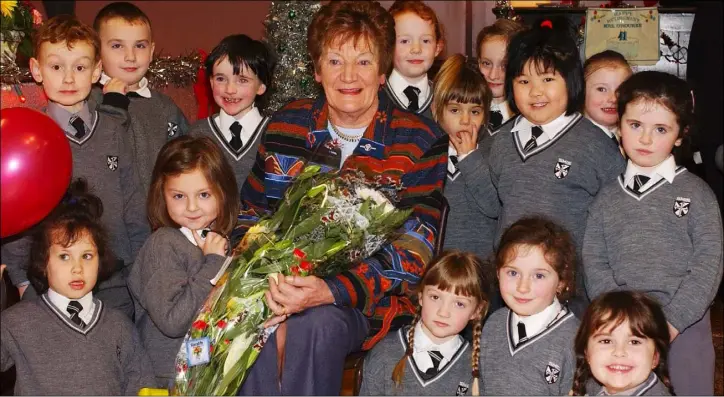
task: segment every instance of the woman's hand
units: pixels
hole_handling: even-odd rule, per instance
[[[324,280],[315,276],[280,276],[275,279],[270,277],[269,282],[269,290],[265,292],[266,301],[269,307],[275,315],[264,324],[266,328],[284,321],[292,314],[301,312],[307,309],[321,305],[334,303],[334,298],[329,288]]]
[[[204,255],[212,254],[216,254],[221,256],[225,256],[227,251],[228,245],[227,239],[223,236],[215,232],[211,231],[208,232],[205,239],[202,239],[196,230],[193,230],[192,233],[197,245],[202,251]]]
[[[671,323],[667,322],[668,327],[670,335],[670,342],[673,342],[675,338],[679,335],[679,332]]]

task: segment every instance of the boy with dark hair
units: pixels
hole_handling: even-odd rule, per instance
[[[233,168],[239,188],[243,185],[254,164],[256,152],[269,120],[260,113],[265,104],[273,66],[271,53],[264,44],[245,35],[232,35],[225,38],[212,50],[205,62],[206,72],[209,77],[214,100],[220,109],[219,113],[198,121],[191,127],[189,134],[200,136],[209,136],[219,145]]]
[[[145,75],[153,58],[154,46],[150,20],[139,8],[129,2],[114,2],[101,9],[96,16],[93,25],[100,38],[100,52],[103,68],[100,84],[106,86],[110,84],[123,84],[130,102],[128,110],[130,116],[131,142],[133,149],[133,160],[142,183],[144,195],[148,192],[154,162],[161,147],[169,140],[186,133],[188,129],[188,122],[179,107],[167,96],[150,88]],[[99,100],[101,89],[95,89],[93,98]]]

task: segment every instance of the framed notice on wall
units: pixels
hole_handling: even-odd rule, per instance
[[[657,63],[660,57],[659,46],[660,42],[659,17],[658,9],[654,7],[650,8],[622,8],[618,9],[596,8],[588,8],[586,14],[584,45],[586,59],[595,54],[607,50],[613,50],[621,53],[632,65],[653,65]]]

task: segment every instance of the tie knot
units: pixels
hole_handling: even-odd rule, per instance
[[[86,133],[85,128],[85,124],[83,120],[78,116],[72,116],[74,117],[70,119],[70,123],[72,127],[76,130],[76,135],[75,133],[76,138],[82,138],[85,134]]]
[[[241,124],[237,121],[236,121],[229,127],[232,134],[238,137],[240,134],[242,130],[242,128]]]
[[[542,135],[543,131],[541,127],[539,126],[533,126],[531,130],[532,134],[536,139]]]
[[[502,123],[503,119],[502,112],[498,110],[494,110],[490,112],[490,124],[492,128],[493,129],[497,129]]]
[[[519,343],[525,339],[527,338],[527,332],[526,334],[525,324],[522,322],[518,322],[517,327],[518,333],[518,337]]]
[[[458,156],[456,155],[450,155],[449,158],[453,165],[457,165],[458,163]]]
[[[409,98],[412,94],[416,99],[420,92],[420,89],[414,86],[410,86],[412,85],[408,86],[403,90],[403,93]]]
[[[71,300],[68,304],[67,309],[66,309],[71,315],[78,314],[82,311],[83,307],[82,307],[81,303],[75,300]]]
[[[408,110],[412,111],[416,111],[419,109],[418,96],[420,92],[419,88],[412,86],[408,86],[402,91],[409,100]]]
[[[642,187],[651,179],[647,176],[642,174],[638,174],[634,176],[634,189],[636,192],[640,192]]]

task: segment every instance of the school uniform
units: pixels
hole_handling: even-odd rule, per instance
[[[413,84],[408,82],[397,70],[393,70],[380,90],[399,108],[408,110],[416,114],[421,115],[433,121],[431,105],[433,97],[433,82],[425,76],[419,81]]]
[[[130,121],[130,133],[127,137],[132,146],[133,152],[134,166],[140,178],[145,198],[148,193],[151,182],[152,173],[158,153],[164,144],[170,140],[187,133],[189,128],[188,121],[180,109],[171,98],[151,88],[148,84],[148,80],[144,77],[140,82],[137,89],[127,93],[130,103],[128,110]],[[98,101],[102,93],[102,86],[111,80],[109,76],[102,74],[100,81],[100,86],[93,87],[90,99]]]
[[[395,385],[392,376],[393,369],[404,355],[409,345],[409,325],[389,334],[370,351],[365,358],[360,395],[453,395],[471,395],[470,388],[472,384],[471,344],[458,335],[438,346],[426,336],[422,330],[421,322],[417,322],[414,331],[414,339],[413,354],[406,359],[404,375],[399,388]]]
[[[507,101],[502,101],[504,102],[498,103],[491,102],[489,110],[489,120],[488,127],[490,131],[495,131],[511,119],[515,115],[511,109]]]
[[[628,390],[616,394],[614,395],[635,396],[670,396],[671,394],[669,390],[653,371],[651,372],[647,379],[642,383]],[[590,396],[610,396],[615,394],[609,394],[606,389],[593,378],[590,378],[586,384],[586,394]]]
[[[150,367],[150,363],[136,330],[131,322],[124,314],[105,305],[90,293],[74,301],[50,290],[37,299],[21,302],[2,312],[1,319],[0,370],[5,371],[14,365],[16,369],[15,395],[136,395],[141,388],[157,386]]]
[[[254,105],[246,114],[237,118],[228,114],[222,109],[216,114],[204,119],[199,120],[192,125],[189,131],[189,135],[196,136],[207,136],[213,139],[220,147],[224,155],[234,171],[238,188],[241,188],[254,164],[256,152],[261,141],[261,137],[265,130],[270,118],[262,116]]]
[[[491,315],[486,322],[482,332],[480,366],[482,380],[481,395],[567,395],[572,387],[576,363],[574,348],[574,340],[579,322],[568,308],[555,301],[541,312],[532,316],[521,318],[507,308],[500,309]]]
[[[620,139],[615,131],[605,126],[598,123],[592,119],[588,118],[589,121],[602,130],[615,146],[620,149],[621,154],[625,156],[625,153],[624,153],[620,143]]]
[[[128,286],[134,299],[136,313],[135,324],[150,358],[154,373],[160,386],[168,387],[175,376],[174,365],[175,359],[184,338],[199,310],[213,287],[210,281],[217,275],[226,258],[215,254],[204,255],[201,249],[197,247],[189,230],[184,228],[178,229],[161,227],[152,234],[142,248],[128,278]]]
[[[639,290],[647,293],[660,303],[668,322],[682,333],[672,343],[669,355],[669,369],[675,394],[713,394],[714,358],[709,311],[722,277],[722,221],[715,195],[704,181],[676,164],[674,157],[670,156],[647,176],[630,161],[626,170],[618,179],[603,188],[589,210],[583,249],[584,270],[588,294],[592,298],[612,290]]]
[[[100,220],[108,232],[110,248],[117,259],[117,265],[113,274],[110,278],[99,283],[97,297],[111,307],[121,310],[132,319],[133,313],[133,304],[126,287],[125,275],[150,232],[145,209],[145,196],[141,188],[139,178],[132,165],[132,149],[124,138],[128,134],[129,122],[127,110],[129,101],[123,94],[110,93],[103,96],[103,103],[85,102],[79,112],[72,114],[56,103],[50,102],[45,111],[64,131],[72,152],[72,178],[84,178],[88,182],[91,192],[101,199],[104,209]],[[27,281],[26,274],[32,239],[30,235],[23,239],[3,245],[3,261],[8,252],[9,268],[22,270],[13,274],[13,278],[21,280],[20,285]]]

